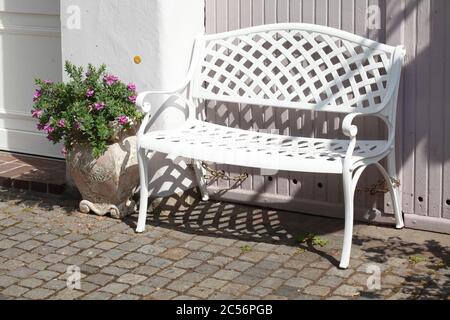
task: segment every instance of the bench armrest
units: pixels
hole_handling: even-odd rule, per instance
[[[358,127],[352,123],[354,122],[353,121],[356,117],[366,115],[363,113],[352,113],[347,115],[344,119],[342,123],[342,130],[344,134],[345,135],[350,138],[356,138],[358,131]]]

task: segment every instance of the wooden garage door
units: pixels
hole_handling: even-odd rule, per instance
[[[32,98],[34,90],[34,78],[40,78],[61,81],[62,75],[59,0],[0,0],[0,150],[12,151],[46,156],[61,157],[60,146],[55,146],[48,142],[45,136],[36,130],[36,120],[31,118]]]

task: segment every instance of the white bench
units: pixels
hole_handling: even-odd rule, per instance
[[[343,178],[345,206],[345,232],[340,267],[347,268],[349,264],[354,220],[354,194],[357,182],[364,170],[372,163],[378,167],[389,185],[393,203],[397,229],[404,226],[398,202],[397,188],[392,182],[396,175],[394,147],[396,107],[401,73],[405,52],[402,46],[393,47],[332,28],[307,24],[274,24],[211,35],[202,35],[196,38],[190,69],[184,82],[174,90],[145,92],[139,95],[137,105],[146,115],[138,135],[139,164],[140,168],[140,205],[137,233],[145,230],[148,196],[147,151],[156,151],[192,159],[203,200],[209,200],[201,161],[206,161],[248,167],[303,172],[342,174]],[[196,109],[204,99],[235,103],[338,113],[345,115],[342,125],[342,132],[349,138],[344,140],[286,136],[229,128],[196,119]],[[147,132],[146,128],[151,114],[151,105],[145,101],[146,96],[172,94],[183,100],[189,110],[189,116],[184,126],[168,130]],[[382,119],[388,128],[387,140],[362,141],[357,139],[358,127],[352,123],[355,118],[370,115]],[[378,162],[386,157],[388,166],[386,171]]]

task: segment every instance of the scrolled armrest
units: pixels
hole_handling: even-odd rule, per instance
[[[359,116],[365,115],[362,113],[352,113],[347,115],[344,119],[342,123],[342,130],[344,134],[348,137],[353,138],[351,139],[356,138],[356,137],[358,133],[358,128],[356,125],[352,124],[354,119]]]
[[[177,92],[179,91],[146,91],[139,94],[136,100],[136,105],[139,110],[144,113],[146,113],[150,112],[151,108],[151,104],[147,102],[145,102],[145,98],[149,95],[157,95],[172,94]]]

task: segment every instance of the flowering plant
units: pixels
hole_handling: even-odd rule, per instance
[[[54,143],[64,142],[63,155],[71,150],[75,144],[82,144],[91,148],[93,157],[97,158],[105,152],[108,145],[116,140],[119,133],[132,129],[139,123],[143,115],[135,108],[136,96],[136,85],[132,83],[127,85],[121,82],[117,76],[106,73],[106,66],[102,65],[97,69],[89,63],[86,74],[82,67],[77,67],[66,61],[65,70],[70,79],[67,83],[54,83],[50,81],[36,80],[37,88],[33,98],[34,106],[32,110],[32,116],[38,120],[37,128],[47,134],[48,140]]]

